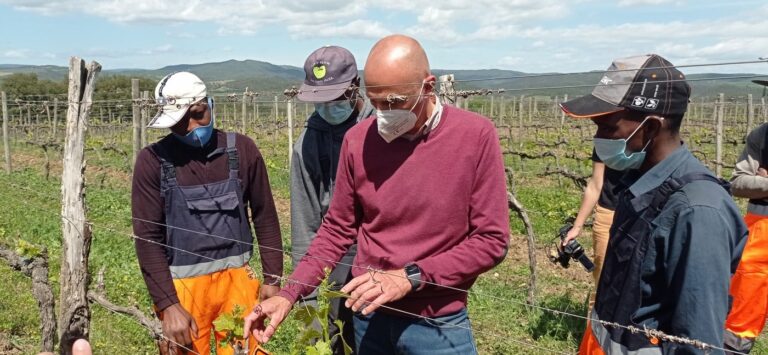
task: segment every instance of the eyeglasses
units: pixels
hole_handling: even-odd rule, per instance
[[[184,98],[168,97],[162,96],[157,98],[156,99],[156,104],[161,107],[169,105],[176,105],[176,109],[180,109],[200,104],[205,104],[207,100],[205,97],[199,99],[192,97],[190,102],[183,104],[176,104],[177,100],[183,99]]]

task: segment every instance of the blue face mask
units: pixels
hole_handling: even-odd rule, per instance
[[[353,112],[353,108],[350,101],[345,100],[343,101],[337,101],[321,103],[315,103],[315,109],[320,116],[328,123],[332,125],[337,125],[346,121],[350,117]]]
[[[198,147],[203,148],[209,141],[212,136],[215,118],[214,111],[214,106],[212,98],[208,98],[208,106],[211,111],[211,120],[209,124],[205,126],[201,126],[194,129],[185,135],[179,135],[174,133],[174,136],[186,144],[193,147]]]
[[[635,169],[639,168],[642,164],[646,156],[645,150],[652,140],[649,140],[640,152],[634,152],[629,155],[626,154],[626,148],[627,142],[642,126],[649,118],[647,118],[625,139],[612,139],[594,138],[594,145],[596,154],[607,167],[614,170],[621,171]]]

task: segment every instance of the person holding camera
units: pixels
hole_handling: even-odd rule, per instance
[[[585,189],[579,210],[573,224],[562,243],[563,248],[580,235],[587,218],[594,210],[594,219],[592,227],[592,234],[594,255],[593,259],[594,267],[592,273],[596,285],[599,279],[606,250],[609,236],[609,231],[612,223],[620,189],[620,179],[623,172],[606,167],[606,166],[593,149],[591,160],[593,161],[592,175]],[[594,291],[590,295],[590,308],[594,302]]]
[[[746,239],[747,230],[725,182],[721,181],[692,154],[681,140],[680,126],[688,104],[690,89],[684,75],[665,59],[656,54],[616,59],[591,94],[564,103],[560,106],[570,117],[591,119],[597,126],[594,142],[595,152],[608,168],[625,172],[620,181],[623,191],[619,196],[594,306],[579,350],[579,354],[704,354],[705,350],[685,342],[679,342],[655,336],[650,331],[655,330],[721,347],[723,343],[724,325],[729,306],[730,279],[739,262]],[[723,350],[707,349],[712,354],[722,354]]]

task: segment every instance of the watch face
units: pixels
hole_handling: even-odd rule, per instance
[[[421,272],[418,266],[412,263],[405,266],[405,271],[409,281],[411,284],[413,290],[417,289],[421,284],[421,280],[420,276]]]

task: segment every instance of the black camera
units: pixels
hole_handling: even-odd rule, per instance
[[[554,263],[559,263],[562,267],[567,268],[569,267],[569,263],[571,259],[576,259],[582,264],[587,271],[592,272],[594,269],[594,264],[585,253],[583,247],[574,239],[570,240],[565,246],[562,246],[562,241],[564,241],[568,232],[573,227],[572,224],[568,223],[560,229],[558,234],[560,241],[556,249],[556,253],[551,252],[549,256],[550,260]]]

